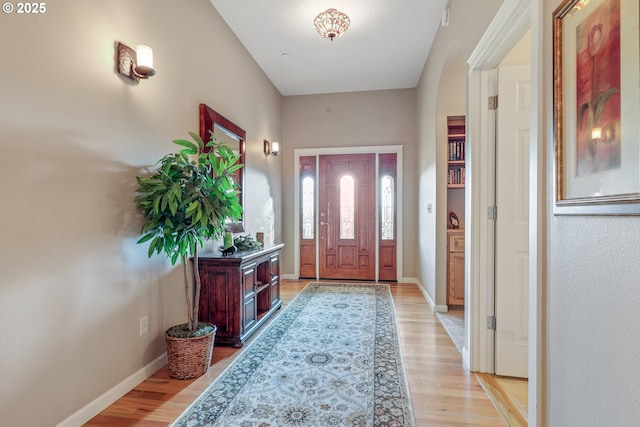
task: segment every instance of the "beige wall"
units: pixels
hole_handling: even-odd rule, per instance
[[[446,303],[446,227],[448,216],[446,182],[446,116],[452,114],[466,114],[466,60],[474,49],[503,0],[450,0],[450,18],[448,27],[440,27],[424,68],[417,90],[418,144],[418,209],[419,244],[417,255],[417,278],[435,304],[440,307]],[[461,204],[459,200],[454,200],[454,206]],[[427,209],[428,204],[432,206],[431,214]]]
[[[262,139],[280,140],[282,98],[207,0],[176,1],[172,0],[112,0],[107,2],[59,0],[47,4],[46,14],[35,16],[4,15],[0,17],[0,131],[0,193],[3,199],[0,220],[4,248],[0,263],[0,346],[0,424],[10,426],[46,426],[58,423],[164,353],[163,329],[185,320],[181,273],[158,256],[147,260],[145,245],[136,245],[142,220],[133,205],[136,175],[172,149],[171,139],[188,137],[187,130],[198,130],[198,103],[205,102],[246,130],[248,146],[247,167],[248,232],[274,228],[274,239],[280,240],[281,230],[264,221],[265,206],[275,206],[274,224],[278,224],[281,201],[279,164],[265,161],[262,151]],[[154,48],[157,76],[136,86],[114,73],[114,43],[118,40],[133,46],[146,43]],[[149,334],[139,337],[139,318],[149,315]]]
[[[285,97],[283,103],[283,126],[282,167],[283,199],[293,201],[294,194],[294,148],[350,147],[393,145],[402,145],[404,162],[403,175],[403,192],[404,256],[403,269],[405,277],[415,278],[416,224],[417,205],[416,200],[416,140],[415,89],[379,91]],[[293,274],[294,230],[292,226],[282,229],[285,246],[283,253],[283,274]],[[283,224],[294,224],[294,205],[286,202],[283,206]]]
[[[555,216],[549,211],[548,220],[548,282],[546,292],[546,374],[546,426],[636,426],[640,417],[640,389],[638,382],[640,375],[640,309],[640,263],[639,259],[640,217],[600,216]],[[544,105],[547,147],[552,147],[553,98],[551,19],[545,19],[543,31],[544,79]],[[550,211],[554,201],[552,189],[553,153],[550,149],[547,164],[548,171],[548,204]],[[544,0],[543,17],[551,17],[556,7],[560,4],[560,0]],[[620,0],[623,7],[635,6],[637,11],[625,14],[638,24],[638,0]]]
[[[284,101],[206,0],[191,0],[188,7],[174,0],[86,2],[58,0],[41,16],[2,15],[0,29],[0,156],[1,232],[5,247],[0,262],[0,377],[0,412],[3,426],[55,425],[158,357],[164,350],[162,330],[185,319],[180,274],[159,256],[148,261],[145,247],[136,244],[141,220],[133,205],[135,177],[173,147],[170,141],[198,128],[197,104],[204,101],[247,130],[247,230],[252,234],[262,228],[286,243],[283,273],[293,273],[293,230],[280,224],[292,224],[293,167],[293,148],[401,144],[405,146],[405,276],[416,276],[438,304],[444,302],[444,284],[445,165],[440,142],[446,129],[442,118],[460,105],[461,92],[451,96],[461,58],[467,58],[502,1],[452,0],[450,26],[440,29],[417,89],[284,98]],[[588,217],[554,216],[548,211],[548,274],[545,296],[544,425],[634,425],[640,417],[636,379],[640,376],[637,302],[640,298],[640,265],[637,254],[640,223],[636,217]],[[114,74],[114,42],[147,43],[155,49],[157,76],[135,87]],[[560,0],[543,0],[544,114],[547,147],[552,145],[551,15]],[[282,157],[263,159],[263,138],[283,141]],[[548,205],[552,207],[552,152],[548,152]],[[149,334],[138,336],[139,318],[149,314]],[[433,204],[433,214],[426,213],[427,203]]]

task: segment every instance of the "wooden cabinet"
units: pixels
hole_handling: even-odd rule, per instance
[[[465,147],[466,133],[465,116],[447,116],[448,165],[447,188],[465,188],[466,174],[465,164],[466,160]]]
[[[199,320],[217,325],[215,343],[220,344],[229,344],[240,348],[250,336],[270,317],[281,307],[280,290],[280,255],[283,243],[272,247],[254,251],[239,252],[231,256],[222,256],[219,252],[215,254],[204,254],[199,256],[199,268],[202,284],[201,290]]]
[[[464,230],[448,230],[447,237],[447,306],[455,308],[459,308],[464,306],[465,287],[464,278],[464,265],[465,261],[464,246]]]
[[[447,305],[451,308],[464,308],[465,285],[464,280],[464,265],[465,261],[464,246],[464,231],[455,227],[464,227],[464,215],[466,172],[466,121],[464,115],[447,116],[447,138],[448,148],[447,167],[448,171],[447,182],[447,208],[449,212],[447,236]],[[449,220],[451,214],[456,214],[458,220],[454,221]]]

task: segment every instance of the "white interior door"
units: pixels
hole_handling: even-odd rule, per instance
[[[498,96],[496,158],[496,203],[497,207],[496,240],[495,312],[496,316],[495,357],[495,373],[501,375],[528,378],[529,260],[529,178],[531,100],[530,65],[517,65],[500,67],[498,73]]]

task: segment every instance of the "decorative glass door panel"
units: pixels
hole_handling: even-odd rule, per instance
[[[388,153],[379,155],[379,163],[380,201],[379,205],[380,213],[380,238],[378,243],[379,247],[379,280],[386,280],[393,281],[397,280],[397,181],[397,155],[394,153]]]
[[[319,251],[320,277],[330,279],[346,279],[375,280],[375,198],[376,185],[375,178],[375,154],[352,154],[348,155],[320,155],[319,192]]]
[[[317,278],[316,265],[316,252],[317,236],[316,223],[317,225],[316,211],[317,191],[316,160],[316,156],[304,156],[300,158],[300,178],[301,180],[300,193],[301,206],[300,211],[300,222],[301,226],[300,233],[301,238],[299,251],[300,257],[300,278]]]

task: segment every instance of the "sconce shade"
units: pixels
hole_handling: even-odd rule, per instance
[[[153,67],[153,51],[151,47],[144,45],[138,45],[136,48],[136,61],[137,65],[135,68],[135,72],[143,76],[150,77],[156,74],[156,72]]]
[[[153,51],[149,46],[141,45],[137,46],[136,51],[122,43],[117,43],[117,56],[116,69],[118,73],[133,80],[138,83],[140,79],[147,79],[156,74],[153,64]]]
[[[328,38],[332,41],[336,38],[340,37],[350,26],[350,18],[344,13],[332,8],[330,8],[316,16],[314,20],[314,25],[318,33],[323,37]]]
[[[265,157],[272,156],[277,156],[279,153],[280,147],[279,142],[269,142],[266,138],[263,142],[263,149],[265,156]]]

